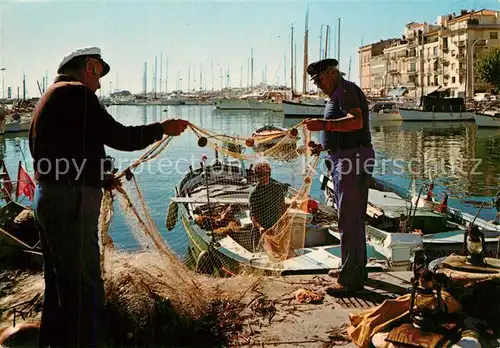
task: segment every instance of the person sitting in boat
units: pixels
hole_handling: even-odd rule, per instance
[[[285,212],[286,208],[285,198],[288,190],[289,184],[281,183],[271,178],[271,168],[269,164],[265,162],[261,162],[256,165],[254,172],[258,182],[251,192],[249,197],[250,213],[254,227],[254,231],[257,230],[261,233],[253,235],[254,238],[260,238],[260,234],[274,226]]]

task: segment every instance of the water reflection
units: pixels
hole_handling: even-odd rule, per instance
[[[477,213],[475,201],[489,202],[500,188],[500,131],[496,129],[479,129],[472,123],[405,123],[396,121],[371,123],[372,138],[377,156],[376,175],[384,176],[385,179],[406,187],[413,175],[420,180],[427,179],[430,171],[436,183],[437,196],[446,190],[450,196],[450,203],[471,213]],[[289,128],[299,123],[302,119],[284,119],[282,112],[217,110],[212,106],[113,106],[107,109],[118,121],[126,125],[148,124],[170,118],[182,118],[211,131],[233,135],[248,136],[258,128],[269,124]],[[197,145],[197,137],[191,132],[187,132],[180,137],[174,139],[163,154],[157,159],[137,169],[136,176],[158,227],[164,225],[165,211],[175,186],[187,171],[190,162],[196,166],[203,154],[214,155],[209,147],[201,148]],[[12,135],[8,134],[0,138],[0,156],[5,160],[11,176],[15,175],[18,163],[25,153],[29,171],[33,172],[28,146],[27,133]],[[111,227],[111,232],[116,244],[128,248],[137,245],[121,215],[117,213]],[[294,186],[300,185],[302,179],[298,162],[276,164],[276,175]],[[118,166],[125,167],[141,155],[143,151],[127,152],[107,149],[109,155],[119,159]],[[186,246],[185,236],[179,223],[176,229],[165,236],[173,248]],[[315,177],[311,193],[315,198],[322,199],[318,181]],[[489,208],[483,210],[480,215],[487,219],[493,219],[495,211]],[[314,132],[313,140],[319,140],[320,132]]]

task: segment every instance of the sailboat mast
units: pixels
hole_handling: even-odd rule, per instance
[[[324,59],[328,57],[329,41],[329,37],[330,27],[331,26],[327,25],[326,30],[325,47]]]
[[[291,86],[292,94],[293,96],[294,88],[294,52],[293,33],[293,25],[292,23],[291,30],[291,75]]]
[[[308,20],[309,10],[307,7],[305,21],[304,43],[304,56],[303,77],[303,94],[304,92],[305,94],[308,89],[307,76],[308,56]]]
[[[351,62],[352,56],[350,56],[349,63],[348,74],[348,78],[346,79],[350,80],[351,66]]]
[[[212,91],[214,91],[214,74],[213,61],[211,61],[211,67],[212,83]]]
[[[144,96],[146,99],[147,93],[147,62],[145,62],[144,65],[143,82],[144,92]]]
[[[250,67],[251,73],[250,71],[251,85],[251,89],[253,89],[253,82],[254,74],[253,70],[254,64],[253,52],[253,48],[251,48],[251,52]]]
[[[162,90],[162,86],[163,68],[163,53],[161,53],[160,56],[160,70],[159,87],[159,94],[161,97]],[[118,87],[118,76],[117,78],[117,89]]]
[[[190,93],[191,89],[190,90],[191,76],[191,64],[189,61],[188,74],[188,94]]]
[[[287,63],[286,57],[286,53],[284,56],[284,79],[285,89],[287,84],[286,80],[287,82],[286,73],[287,75],[286,70],[287,72],[286,65],[286,61]]]
[[[23,71],[23,100],[27,99],[26,98],[26,85],[25,74]]]
[[[157,67],[157,56],[155,56],[154,67],[153,83],[154,83],[154,97],[156,100],[157,92]],[[111,94],[111,91],[110,92]]]
[[[200,86],[199,90],[201,91],[203,90],[203,86],[202,88],[203,85],[202,82],[203,84],[203,67],[201,62],[200,64]]]
[[[166,57],[166,61],[165,74],[165,94],[169,93],[168,92],[168,57]]]
[[[338,31],[337,36],[338,34],[337,45],[337,59],[340,65],[340,42],[341,24],[341,19],[339,16],[338,21]]]
[[[323,38],[322,39],[323,31],[323,23],[321,26],[321,30],[319,38],[319,60],[321,60],[323,56],[322,46],[322,42]]]

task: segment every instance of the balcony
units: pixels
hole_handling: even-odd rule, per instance
[[[399,73],[399,70],[395,68],[392,68],[388,70],[388,73],[394,75]]]
[[[487,29],[500,30],[500,24],[476,24],[468,23],[467,26],[467,28],[480,29]]]
[[[443,45],[442,50],[444,53],[448,53],[449,51],[449,47],[448,46],[444,46]]]
[[[443,66],[447,66],[451,63],[450,62],[445,60],[442,62]]]

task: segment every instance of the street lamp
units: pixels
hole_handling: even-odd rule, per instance
[[[480,38],[481,39],[476,39],[471,46],[470,50],[471,50],[470,54],[471,60],[471,69],[472,69],[471,73],[471,77],[472,81],[471,90],[472,98],[474,98],[475,94],[475,89],[474,91],[475,86],[474,67],[474,54],[473,56],[474,50],[474,46],[477,42],[485,40],[484,41],[485,46],[488,42],[488,40]]]

